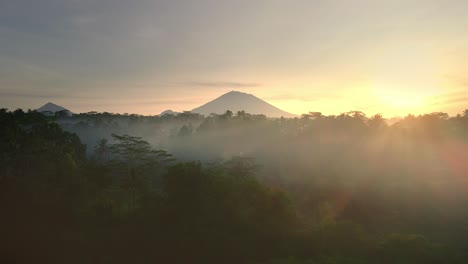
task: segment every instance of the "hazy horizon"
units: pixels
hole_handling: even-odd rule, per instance
[[[0,0],[0,209],[0,263],[201,264],[465,264],[468,260],[468,0],[43,0]]]
[[[468,2],[459,0],[445,1],[371,1],[367,0],[347,1],[208,1],[135,1],[37,1],[21,0],[0,2],[0,104],[10,109],[35,109],[49,101],[66,107],[76,112],[99,111],[145,114],[157,114],[168,109],[176,111],[191,110],[231,90],[250,93],[285,111],[296,114],[318,111],[331,115],[356,109],[370,114],[381,113],[387,117],[442,111],[454,115],[465,109],[468,101],[467,59],[468,55],[468,36],[465,32],[468,25]]]

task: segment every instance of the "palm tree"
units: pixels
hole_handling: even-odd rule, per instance
[[[381,128],[386,126],[386,122],[382,115],[383,114],[377,114],[373,116],[368,120],[368,124],[370,128],[377,129],[381,129]]]
[[[103,139],[98,140],[97,144],[95,147],[95,153],[97,160],[101,162],[105,162],[109,160],[110,150],[110,148],[108,144],[108,140],[103,138]]]

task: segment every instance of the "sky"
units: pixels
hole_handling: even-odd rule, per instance
[[[50,101],[63,106],[74,112],[105,111],[117,113],[157,114],[168,109],[177,111],[190,110],[232,90],[250,93],[288,112],[299,114],[311,111],[334,115],[356,109],[369,114],[381,113],[387,117],[442,111],[454,115],[468,108],[468,1],[464,0],[239,0],[231,1],[211,0],[0,0],[0,107],[34,109]]]

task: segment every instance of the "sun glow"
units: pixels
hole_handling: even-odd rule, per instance
[[[396,114],[400,114],[403,112],[409,113],[410,112],[417,112],[424,111],[424,109],[428,107],[427,104],[428,95],[412,92],[406,91],[402,91],[387,89],[377,89],[375,92],[375,98],[377,102],[379,102],[381,108],[385,109],[389,112],[392,112]]]

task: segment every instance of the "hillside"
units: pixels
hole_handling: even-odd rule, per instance
[[[248,113],[255,114],[263,114],[269,117],[295,117],[296,115],[289,113],[278,108],[266,102],[251,94],[244,93],[237,91],[231,91],[203,105],[192,110],[193,113],[197,113],[205,115],[208,115],[212,113],[218,114],[222,114],[228,110],[235,112],[244,110]]]

